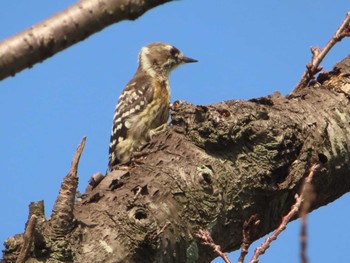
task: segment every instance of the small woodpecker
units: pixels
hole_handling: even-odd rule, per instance
[[[133,153],[142,145],[146,143],[156,134],[164,130],[167,126],[167,121],[169,117],[170,99],[169,75],[177,66],[187,63],[197,62],[197,60],[186,57],[176,47],[164,43],[156,42],[143,47],[139,53],[138,68],[134,76],[128,83],[120,95],[115,111],[109,149],[109,163],[108,167],[110,171],[115,165],[129,161]]]

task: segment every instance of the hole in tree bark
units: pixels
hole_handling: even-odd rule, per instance
[[[121,187],[125,184],[124,183],[117,179],[116,179],[112,180],[112,181],[109,186],[109,189],[112,191]]]
[[[324,154],[320,153],[318,154],[319,162],[322,162],[320,163],[324,164],[328,162],[328,159]]]
[[[207,173],[202,173],[202,176],[204,180],[207,184],[211,184],[212,182],[211,175]]]
[[[143,211],[136,211],[134,216],[136,220],[137,219],[140,220],[145,219],[147,218],[147,214]]]

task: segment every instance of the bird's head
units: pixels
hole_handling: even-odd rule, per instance
[[[197,62],[197,60],[191,58],[185,57],[181,51],[175,47],[171,45],[159,42],[155,42],[157,43],[152,43],[142,48],[139,54],[139,68],[145,71],[148,75],[154,76],[157,74],[161,74],[167,76],[178,66],[182,64],[188,63]]]

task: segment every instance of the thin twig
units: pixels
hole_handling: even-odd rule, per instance
[[[307,214],[311,205],[314,200],[315,196],[314,195],[314,190],[312,185],[311,182],[315,173],[320,167],[322,165],[318,164],[314,164],[310,169],[310,171],[308,175],[305,179],[302,187],[301,194],[302,195],[304,200],[300,212],[300,216],[303,216]]]
[[[33,231],[36,225],[37,221],[37,217],[36,215],[32,215],[29,220],[24,234],[23,237],[23,245],[20,251],[20,253],[16,261],[16,263],[24,263],[26,260],[32,245],[34,238],[34,236]]]
[[[269,247],[272,241],[276,240],[279,235],[282,231],[286,229],[286,226],[290,221],[297,213],[298,212],[305,197],[305,195],[308,195],[307,190],[308,186],[306,185],[310,185],[313,176],[315,172],[319,169],[320,165],[321,164],[314,164],[310,169],[309,175],[305,178],[300,195],[295,194],[295,199],[296,199],[295,203],[292,207],[288,214],[283,217],[281,223],[278,227],[273,233],[270,237],[266,238],[262,245],[257,248],[254,252],[254,254],[251,260],[250,259],[250,263],[258,263],[258,259],[260,255],[264,254],[265,252]]]
[[[243,227],[243,238],[241,248],[241,252],[240,256],[238,260],[238,263],[244,263],[245,256],[247,255],[248,251],[249,248],[257,232],[257,228],[260,223],[260,221],[257,214],[251,216],[248,220],[244,222]]]
[[[313,55],[312,57],[312,61],[306,65],[306,69],[297,85],[295,87],[293,91],[294,92],[301,89],[305,88],[310,82],[315,79],[315,75],[323,69],[320,66],[320,64],[324,58],[331,49],[336,43],[341,41],[345,37],[350,36],[350,12],[348,12],[345,18],[342,23],[326,45],[323,49],[316,47],[317,48],[311,47],[311,51]]]
[[[302,195],[304,200],[300,210],[300,216],[302,219],[301,229],[300,233],[301,253],[300,252],[301,258],[301,262],[304,263],[308,263],[308,259],[306,254],[307,242],[307,215],[313,202],[314,202],[315,196],[314,188],[311,182],[315,172],[319,169],[320,165],[316,164],[311,167],[309,175],[305,178],[302,189],[301,195]]]
[[[222,253],[220,246],[215,244],[208,230],[200,230],[195,234],[202,242],[202,244],[209,246],[213,249],[214,253],[221,257],[224,261],[226,263],[231,263],[227,256],[223,251]]]
[[[279,234],[285,229],[287,224],[298,211],[300,207],[302,201],[302,197],[296,194],[295,197],[296,201],[287,215],[283,216],[281,224],[278,227],[270,237],[266,238],[262,245],[255,249],[254,254],[251,260],[250,259],[250,263],[257,263],[258,261],[259,256],[265,253],[265,252],[269,247],[272,241],[276,240]]]
[[[301,261],[303,263],[308,263],[308,259],[306,254],[307,246],[307,216],[303,216],[302,219],[300,234],[300,249],[301,249],[300,253]]]

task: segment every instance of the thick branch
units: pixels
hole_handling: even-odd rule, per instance
[[[118,262],[183,262],[187,261],[208,262],[216,256],[212,249],[202,244],[194,236],[200,229],[209,231],[214,242],[220,246],[223,251],[231,251],[240,247],[242,240],[242,228],[245,221],[256,214],[260,220],[259,228],[253,239],[257,239],[276,228],[295,201],[294,196],[299,192],[303,179],[308,172],[310,166],[321,158],[328,161],[316,177],[314,181],[316,192],[322,194],[317,196],[311,210],[328,203],[350,190],[348,152],[350,145],[348,138],[350,127],[350,110],[347,96],[324,87],[305,90],[290,100],[278,94],[249,101],[228,101],[214,105],[204,106],[196,106],[183,102],[175,103],[175,111],[172,117],[173,127],[150,143],[144,150],[149,152],[144,164],[135,166],[121,176],[115,173],[109,174],[93,190],[86,193],[81,205],[77,205],[76,216],[80,221],[93,226],[85,236],[85,242],[94,248],[90,252],[78,255],[79,261],[95,261],[98,254],[104,261],[113,258]],[[98,236],[101,243],[95,241]]]
[[[20,71],[46,59],[58,52],[82,40],[112,24],[124,20],[134,20],[150,9],[172,0],[150,0],[146,1],[140,0],[79,0],[76,4],[38,24],[1,42],[0,43],[0,80],[1,80]]]
[[[42,243],[35,245],[33,256],[37,260],[58,259],[62,262],[198,262],[207,263],[217,256],[210,246],[203,245],[196,235],[199,230],[210,232],[213,242],[221,247],[223,252],[233,251],[242,245],[244,222],[256,215],[260,222],[253,235],[245,238],[248,243],[276,229],[295,201],[295,194],[299,192],[302,183],[312,164],[320,161],[324,163],[312,180],[316,196],[310,211],[333,201],[350,190],[349,162],[350,138],[350,117],[349,96],[342,87],[350,85],[350,80],[344,72],[350,69],[350,57],[337,65],[337,70],[325,76],[320,86],[301,90],[291,98],[284,97],[277,93],[270,96],[244,101],[229,101],[207,106],[197,106],[184,102],[175,102],[171,128],[153,139],[142,151],[146,155],[142,163],[132,163],[127,170],[116,170],[103,177],[97,175],[80,200],[76,199],[74,206],[75,226],[57,242],[51,242],[50,237],[45,231],[53,224],[59,225],[51,219],[43,223]],[[6,241],[5,258],[16,258],[16,254],[11,249],[15,241]],[[56,251],[61,253],[58,257]]]

